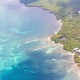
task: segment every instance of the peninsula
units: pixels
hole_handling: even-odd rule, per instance
[[[79,12],[80,8],[80,0],[28,0],[28,3],[27,1],[25,2],[25,0],[22,0],[20,1],[26,4],[24,5],[29,6],[37,6],[41,7],[46,10],[46,9],[50,11],[50,12],[55,14],[57,17],[57,19],[61,19],[61,20],[63,24],[63,27],[62,25],[61,29],[58,33],[58,34],[52,36],[51,39],[52,41],[53,39],[56,43],[60,43],[64,45],[64,49],[69,51],[73,52],[73,49],[76,48],[80,48],[80,10]],[[74,52],[75,53],[74,57],[74,61],[78,64],[79,67],[80,65],[80,59],[79,54],[78,54]]]

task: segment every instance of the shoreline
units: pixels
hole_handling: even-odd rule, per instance
[[[51,40],[51,37],[58,34],[58,33],[61,29],[61,28],[63,25],[62,20],[58,18],[54,12],[49,10],[49,9],[44,8],[46,7],[38,6],[26,6],[29,7],[37,7],[41,8],[46,11],[47,10],[51,15],[51,13],[55,15],[56,19],[57,19],[59,24],[60,24],[59,28],[55,33],[50,36],[48,36],[48,37],[43,39],[43,41],[45,41],[49,42],[49,43],[57,46],[57,45],[62,47],[62,50],[66,52],[66,53],[68,53],[63,55],[71,55],[71,58],[73,62],[70,64],[71,68],[66,72],[70,73],[73,72],[79,76],[80,78],[80,74],[79,71],[80,73],[79,68],[77,64],[74,60],[74,55],[76,55],[72,52],[65,49],[64,50],[64,45],[60,43],[57,43],[53,40]]]
[[[60,31],[62,26],[63,26],[63,24],[60,18],[59,21],[57,18],[59,25],[60,23],[60,25],[57,31],[55,32],[53,32],[55,33],[50,36],[50,40],[52,36],[57,35],[59,31]],[[54,13],[54,15],[55,15],[55,14]],[[51,41],[52,41],[52,40],[51,39]]]
[[[64,62],[68,64],[67,67],[70,68],[66,71],[69,73],[72,73],[76,75],[77,74],[80,78],[80,70],[76,63],[75,64],[74,57],[74,53],[71,52],[66,50],[63,48],[65,46],[60,43],[55,43],[55,41],[53,41],[49,38],[51,37],[48,37],[41,39],[49,44],[59,48],[61,53],[59,53],[65,56],[69,56],[69,59],[68,60],[64,60]],[[55,60],[55,61],[57,60],[53,59],[51,60]],[[48,52],[47,54],[49,54]]]
[[[57,43],[53,40],[51,40],[51,37],[58,34],[58,33],[61,29],[61,28],[63,25],[62,20],[58,18],[54,12],[48,9],[43,6],[41,6],[29,5],[27,6],[26,4],[26,7],[37,7],[49,12],[51,15],[51,13],[55,15],[56,19],[57,21],[58,19],[58,22],[60,25],[57,31],[53,32],[55,33],[53,34],[52,35],[47,37],[48,40],[55,43],[55,44],[59,44],[62,45],[64,50],[69,52],[70,52],[75,55],[75,54],[70,51],[69,51],[65,49],[64,49],[64,45],[60,43]]]
[[[63,44],[59,43],[56,43],[54,40],[51,40],[51,37],[58,34],[58,33],[61,29],[61,28],[63,25],[62,20],[57,17],[56,14],[57,13],[54,13],[54,12],[50,10],[45,8],[46,7],[40,6],[34,6],[30,5],[32,6],[26,6],[29,7],[37,7],[41,8],[46,11],[48,11],[50,14],[54,14],[55,16],[58,21],[57,21],[60,25],[57,31],[53,32],[55,33],[53,34],[47,38],[47,40],[53,42],[57,45],[58,44],[61,46],[62,46],[62,48],[66,51],[71,53],[72,56],[73,54],[73,59],[75,54],[75,53],[72,52],[65,49]],[[76,65],[78,64],[74,61],[74,62]],[[77,65],[77,67],[78,67],[78,66]]]

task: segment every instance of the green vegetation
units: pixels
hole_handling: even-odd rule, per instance
[[[50,9],[48,10],[55,12],[60,11],[58,10],[62,7],[58,5],[58,2],[63,2],[68,3],[70,1],[68,0],[38,0],[35,2],[27,4],[27,6],[41,6],[46,9]]]
[[[80,55],[76,54],[74,56],[74,60],[77,64],[80,68]]]
[[[76,63],[80,63],[80,59],[78,54],[75,54],[74,59]]]
[[[50,38],[53,40],[57,43],[62,43],[64,45],[64,49],[70,51],[74,50],[72,49],[76,47],[80,48],[80,13],[78,13],[78,10],[80,10],[80,0],[38,0],[32,3],[27,4],[27,6],[40,6],[53,12],[54,12],[57,17],[62,20],[63,25],[61,29],[57,35],[54,35]],[[76,54],[74,57],[75,62],[79,64],[77,65],[80,65],[80,59],[79,55]]]
[[[80,21],[79,23],[80,19],[79,16],[73,16],[72,20],[71,18],[70,20],[69,16],[65,17],[63,20],[63,24],[62,28],[57,35],[54,35],[51,39],[55,41],[55,42],[59,42],[63,44],[65,49],[70,51],[74,50],[72,49],[76,47],[80,48]],[[67,39],[63,41],[62,42],[61,37],[65,37]]]

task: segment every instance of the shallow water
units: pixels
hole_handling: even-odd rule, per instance
[[[59,29],[60,25],[60,24],[56,19],[55,15],[46,10],[46,11],[40,8],[34,7],[26,7],[17,0],[10,0],[12,1],[6,0],[0,0],[0,39],[0,80],[80,80],[79,71],[78,66],[77,68],[74,62],[73,57],[70,52],[64,51],[61,45],[57,44],[56,44],[53,42],[49,41],[47,37],[52,35],[53,34]]]

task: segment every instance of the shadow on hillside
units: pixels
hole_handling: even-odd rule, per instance
[[[20,0],[21,3],[27,4],[32,3],[37,1],[39,0]]]
[[[70,0],[69,3],[66,3],[62,1],[60,1],[56,4],[61,7],[63,8],[61,9],[65,8],[63,9],[69,9],[69,8],[73,10],[71,11],[76,11],[80,10],[80,0]]]

